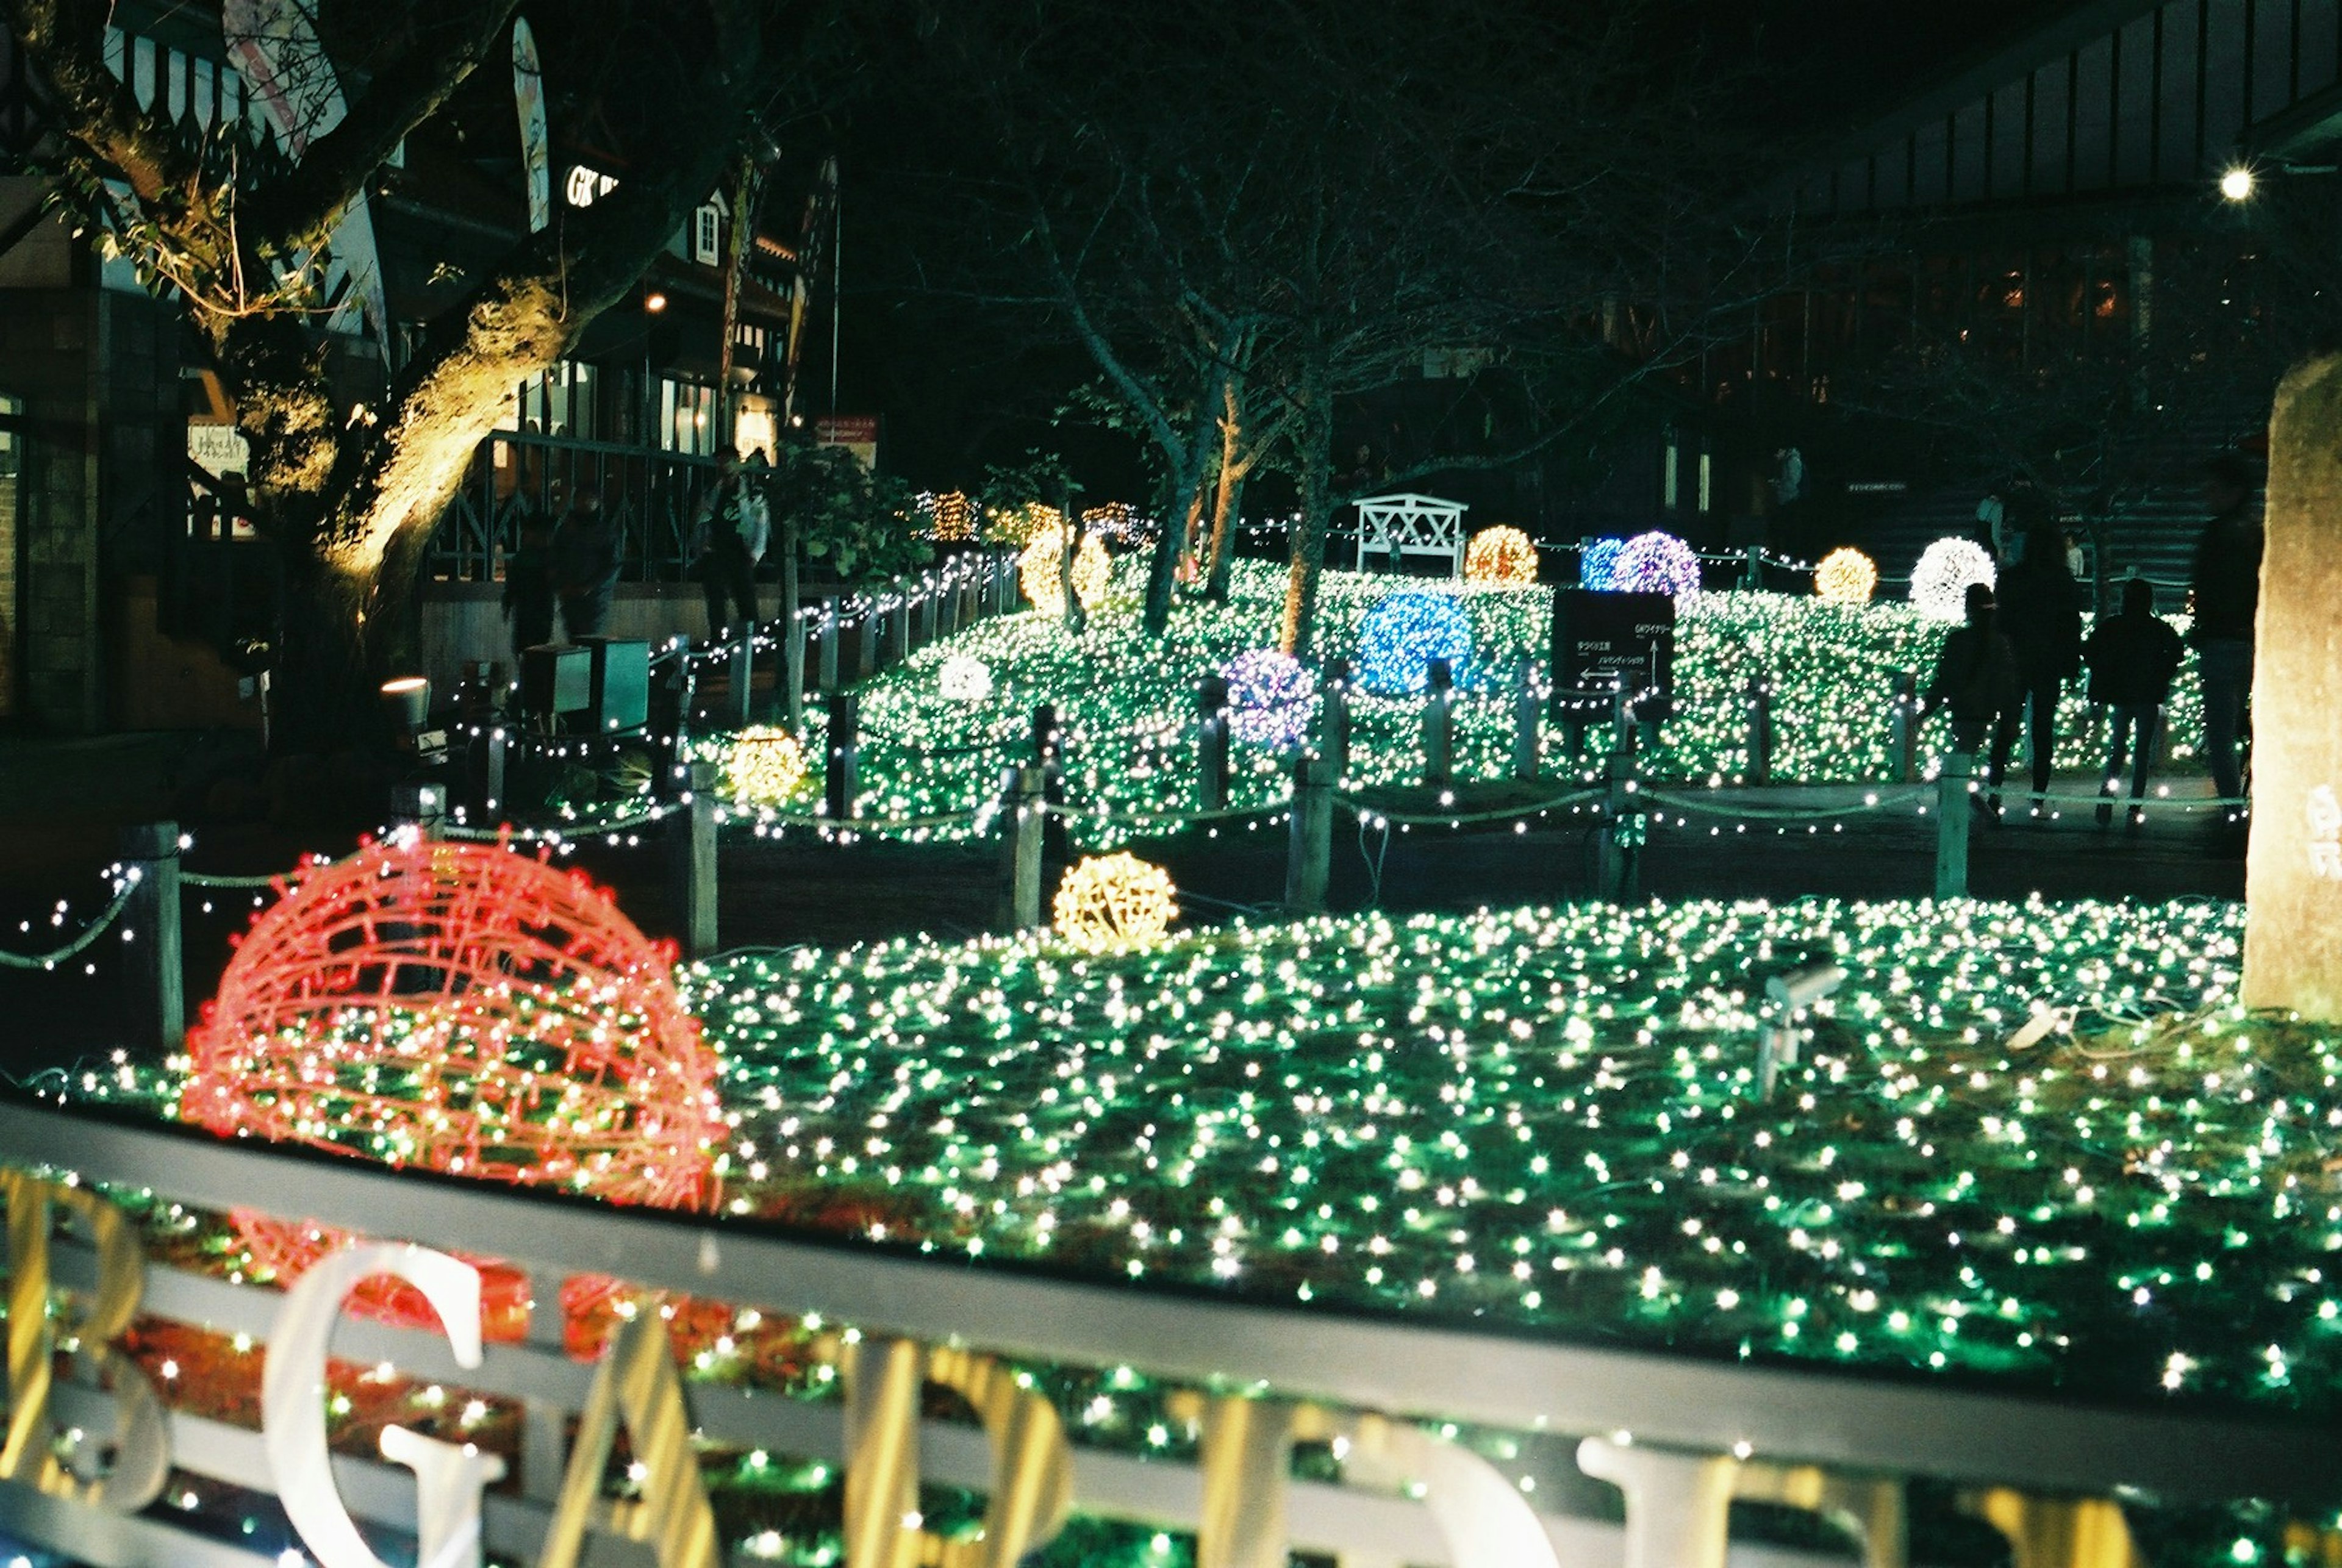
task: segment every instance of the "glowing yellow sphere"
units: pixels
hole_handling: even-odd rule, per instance
[[[726,784],[732,796],[746,804],[778,806],[790,801],[805,787],[810,773],[804,745],[784,728],[758,725],[744,730],[731,747],[725,761]]]
[[[1827,554],[1815,568],[1815,585],[1817,595],[1825,601],[1851,604],[1865,604],[1872,599],[1877,584],[1877,572],[1874,562],[1860,550],[1844,546]]]
[[[1060,525],[1035,536],[1019,556],[1019,584],[1026,598],[1042,614],[1061,619],[1066,613],[1063,564],[1066,531]],[[1085,610],[1094,609],[1105,594],[1111,576],[1110,557],[1096,534],[1085,534],[1075,557],[1072,576],[1074,592]]]
[[[1536,582],[1538,564],[1534,544],[1523,531],[1510,526],[1496,526],[1474,534],[1467,548],[1464,575],[1468,583],[1498,585],[1523,585]]]
[[[1054,927],[1062,939],[1089,951],[1101,952],[1159,942],[1177,913],[1176,888],[1164,869],[1121,851],[1106,855],[1085,857],[1066,872],[1053,900]]]

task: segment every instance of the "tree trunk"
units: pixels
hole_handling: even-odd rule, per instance
[[[1211,561],[1206,582],[1206,597],[1212,602],[1225,603],[1230,594],[1233,553],[1232,530],[1240,524],[1242,498],[1248,464],[1232,470],[1224,469],[1217,487],[1212,529]]]
[[[1075,497],[1071,485],[1061,480],[1056,489],[1056,504],[1063,521],[1064,545],[1059,570],[1066,627],[1077,637],[1086,632],[1087,614],[1076,590],[1076,564],[1086,531],[1083,521],[1075,507]]]
[[[340,571],[309,551],[285,549],[285,601],[271,672],[271,746],[280,754],[333,752],[380,741],[381,706],[376,698],[385,674],[381,649],[400,613],[388,607],[380,573]]]
[[[1166,634],[1178,565],[1186,550],[1193,518],[1200,504],[1199,488],[1215,423],[1201,414],[1219,403],[1226,382],[1225,371],[1211,373],[1185,446],[1177,452],[1166,477],[1163,532],[1151,564],[1145,605],[1144,626],[1148,636],[1160,637]]]
[[[1308,654],[1325,559],[1332,494],[1331,408],[1323,376],[1312,369],[1302,385],[1298,449],[1301,514],[1290,536],[1288,580],[1280,634],[1280,648],[1297,658]]]

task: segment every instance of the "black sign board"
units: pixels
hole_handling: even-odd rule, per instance
[[[1556,588],[1551,654],[1556,712],[1565,715],[1608,711],[1608,691],[1614,673],[1630,694],[1653,690],[1664,694],[1670,689],[1675,641],[1676,603],[1671,594],[1600,591],[1565,586]],[[1646,718],[1657,716],[1656,704],[1646,704],[1638,710]]]

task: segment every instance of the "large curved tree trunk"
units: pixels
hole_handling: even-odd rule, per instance
[[[1306,371],[1299,392],[1296,453],[1301,512],[1290,534],[1288,578],[1280,635],[1280,648],[1296,657],[1305,657],[1309,649],[1324,565],[1332,498],[1332,401],[1323,375],[1313,367]]]

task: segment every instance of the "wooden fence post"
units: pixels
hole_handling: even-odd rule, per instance
[[[716,812],[718,769],[715,763],[703,761],[688,764],[686,777],[687,791],[682,808],[676,813],[671,844],[676,904],[681,947],[686,957],[701,958],[718,948],[718,863]]]
[[[825,814],[832,822],[850,822],[856,815],[858,790],[858,694],[850,691],[841,691],[829,694],[825,775]]]
[[[1938,899],[1964,898],[1967,895],[1969,833],[1971,822],[1970,786],[1976,760],[1971,754],[1957,751],[1947,754],[1937,782],[1937,832],[1934,895]]]
[[[165,822],[125,827],[120,834],[119,850],[130,887],[123,917],[131,937],[132,965],[147,1007],[144,1019],[146,1043],[167,1055],[184,1048],[185,1031],[181,889],[180,833],[175,822]]]
[[[908,599],[901,596],[898,588],[898,596],[886,616],[886,644],[885,656],[887,664],[897,665],[906,661],[910,653],[911,624],[911,608]]]
[[[1229,787],[1229,690],[1226,679],[1216,674],[1205,676],[1198,684],[1196,734],[1198,769],[1198,800],[1201,810],[1216,811],[1227,806]]]
[[[1325,681],[1321,688],[1320,725],[1320,754],[1333,768],[1336,780],[1348,773],[1351,734],[1349,700],[1350,667],[1346,660],[1338,657],[1326,662]]]
[[[1326,760],[1304,756],[1295,761],[1285,904],[1303,913],[1323,913],[1326,906],[1330,868],[1332,824],[1336,772]]]
[[[1004,852],[1005,924],[1011,933],[1036,928],[1042,924],[1041,910],[1046,800],[1046,770],[1038,764],[1011,764],[1004,770],[1005,848]]]
[[[756,633],[756,624],[751,620],[744,623],[738,630],[728,660],[731,705],[736,726],[745,729],[753,722],[754,650]]]
[[[839,603],[836,596],[827,596],[821,603],[817,662],[818,684],[824,694],[833,694],[840,688],[840,640]]]
[[[792,734],[801,734],[804,726],[804,704],[806,671],[806,624],[796,606],[787,606],[781,622],[782,656],[780,677],[783,688],[780,710],[784,723]]]
[[[1770,684],[1760,675],[1752,675],[1747,681],[1744,694],[1746,704],[1746,745],[1748,755],[1746,779],[1749,784],[1761,785],[1769,782],[1769,765],[1773,737],[1769,709]]]
[[[1524,654],[1516,661],[1514,702],[1516,724],[1512,774],[1519,781],[1534,781],[1540,772],[1541,725],[1545,701],[1537,689],[1534,656]]]
[[[1427,784],[1446,784],[1452,777],[1454,723],[1453,673],[1448,660],[1434,657],[1427,662],[1427,698],[1422,719],[1422,742],[1424,755],[1424,776]]]
[[[930,583],[922,593],[916,603],[917,618],[914,634],[917,644],[924,647],[931,644],[937,640],[940,602],[943,595],[940,588]]]
[[[1915,673],[1904,669],[1892,671],[1893,693],[1889,714],[1889,763],[1892,783],[1908,783],[1916,768],[1916,744],[1918,724],[1917,684]]]
[[[876,672],[879,646],[880,617],[866,604],[857,621],[855,642],[855,668],[856,681],[866,681]]]
[[[1634,897],[1636,877],[1636,856],[1643,820],[1632,812],[1632,754],[1626,749],[1613,749],[1605,764],[1606,794],[1603,824],[1596,836],[1596,899],[1625,904]]]

